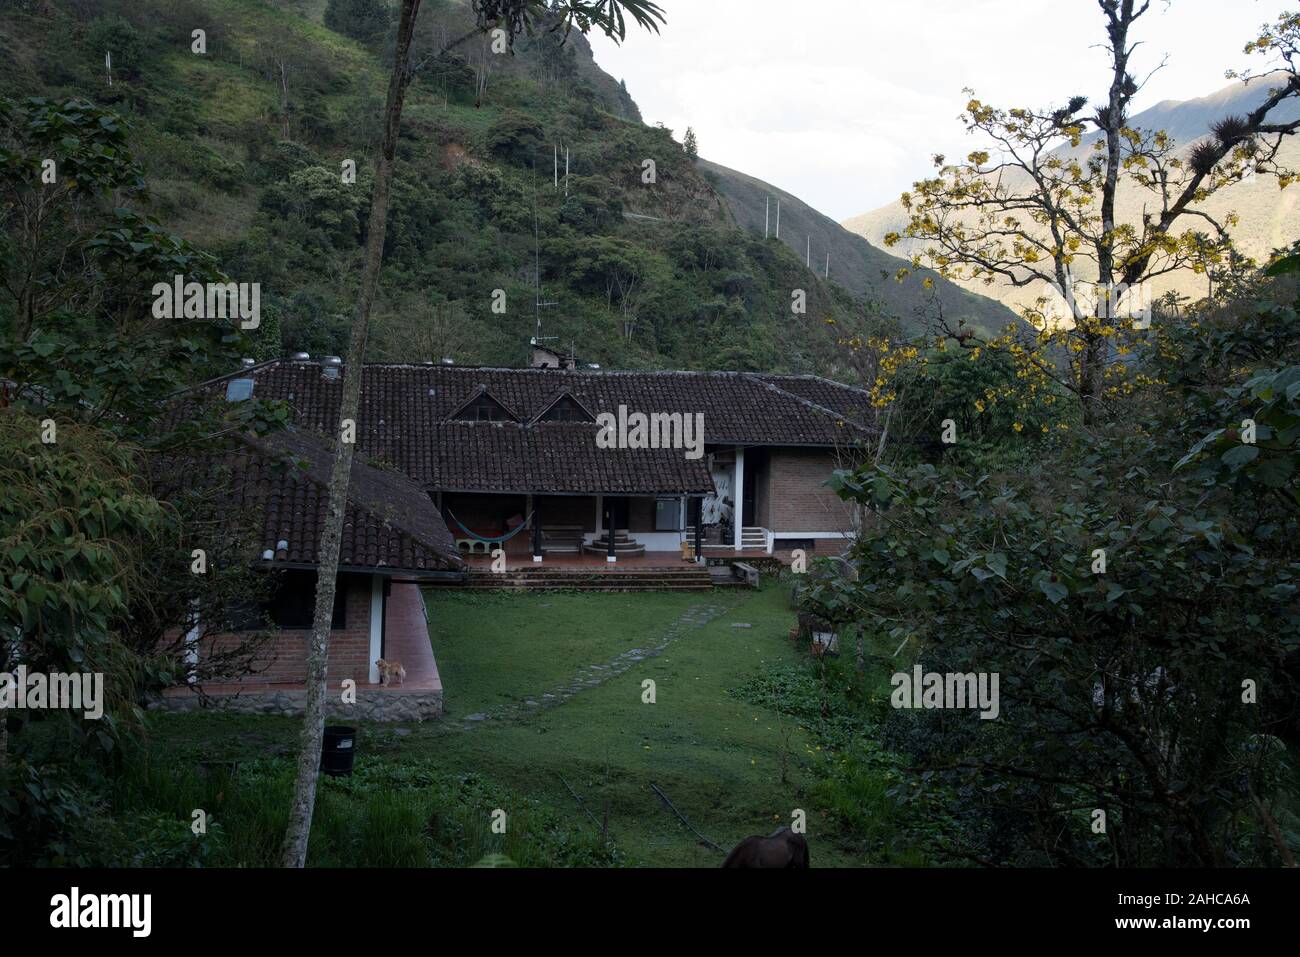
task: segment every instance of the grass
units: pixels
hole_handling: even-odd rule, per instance
[[[633,594],[469,594],[444,591],[428,595],[432,639],[446,691],[447,718],[407,729],[361,726],[357,776],[324,783],[313,838],[312,864],[466,865],[498,852],[521,864],[717,866],[723,855],[699,841],[657,797],[650,785],[656,784],[699,831],[722,847],[789,822],[796,809],[806,812],[815,866],[876,864],[842,833],[833,797],[822,797],[827,757],[799,720],[737,698],[735,690],[766,675],[801,666],[801,654],[786,637],[793,620],[784,586],[772,584],[760,591]],[[252,761],[253,778],[234,788],[248,804],[216,813],[243,862],[263,861],[285,811],[298,722],[288,719],[202,714],[154,717],[149,749],[155,766],[181,770],[188,783],[141,787],[179,814],[215,798],[221,783],[191,776],[197,761]],[[705,605],[717,614],[702,627],[687,626],[658,654],[633,663],[627,670],[550,708],[517,707],[570,684],[577,673],[661,641],[666,628]],[[856,784],[866,801],[859,815],[887,802],[880,781]],[[498,807],[509,815],[506,836],[490,833],[490,815]],[[655,702],[644,704],[645,681],[654,681]],[[133,809],[159,802],[138,797],[124,802]],[[467,715],[504,715],[484,722],[465,722]]]

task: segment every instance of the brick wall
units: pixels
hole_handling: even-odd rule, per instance
[[[371,582],[370,576],[350,575],[341,578],[340,586],[346,589],[346,628],[331,631],[328,665],[328,678],[331,684],[351,677],[361,685],[368,682],[370,659],[369,652],[370,630]],[[306,643],[309,630],[281,630],[264,645],[257,667],[258,673],[241,679],[242,684],[258,687],[273,684],[304,684],[306,679]],[[239,636],[219,636],[206,643],[200,654],[208,653],[213,647],[228,646],[241,640]]]
[[[527,498],[521,495],[495,495],[446,493],[444,497],[444,504],[460,522],[473,531],[486,537],[497,537],[507,533],[506,521],[513,517],[527,518]],[[507,555],[525,554],[531,551],[531,539],[528,531],[524,531],[504,545]],[[466,537],[459,527],[449,517],[447,524],[454,540]]]
[[[553,497],[541,497],[540,502],[543,529],[554,526],[580,527],[587,532],[594,532],[596,519],[596,497],[575,497],[555,496]]]
[[[777,532],[830,532],[851,530],[851,508],[823,485],[838,466],[835,454],[828,450],[779,449],[772,451],[768,468],[769,492],[767,500],[767,528]]]
[[[636,532],[653,532],[655,528],[656,500],[652,498],[629,498],[628,503],[629,532],[635,537]]]

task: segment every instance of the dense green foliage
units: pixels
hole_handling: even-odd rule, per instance
[[[1031,457],[1014,436],[974,459],[945,453],[926,463],[907,445],[894,463],[838,475],[839,493],[868,510],[864,534],[851,551],[857,579],[819,573],[807,594],[807,606],[844,627],[856,626],[894,646],[897,671],[1000,675],[1000,716],[985,722],[973,711],[890,709],[882,741],[912,762],[899,796],[940,801],[949,824],[930,841],[938,855],[995,864],[1186,866],[1283,863],[1297,846],[1296,779],[1287,748],[1300,740],[1300,605],[1296,464],[1300,456],[1295,358],[1300,340],[1294,286],[1259,277],[1224,301],[1203,305],[1184,321],[1163,321],[1135,346],[1135,390],[1112,405],[1106,422],[1040,443]]]
[[[833,371],[836,357],[827,330],[850,331],[878,320],[846,291],[817,279],[788,248],[734,227],[725,204],[669,131],[626,119],[636,111],[623,88],[596,69],[582,39],[543,29],[519,37],[512,53],[495,54],[486,40],[469,40],[437,55],[474,25],[467,6],[426,2],[413,58],[420,65],[403,124],[371,357],[407,361],[438,359],[516,365],[526,360],[535,319],[534,261],[540,262],[543,331],[558,347],[609,367],[669,367]],[[386,80],[385,43],[375,39],[378,3],[331,0],[319,24],[297,3],[100,0],[89,6],[55,1],[37,13],[15,16],[11,43],[57,42],[67,55],[6,74],[0,93],[77,95],[116,111],[153,190],[144,211],[206,252],[236,282],[261,282],[265,325],[245,351],[254,354],[342,354],[368,209],[369,171]],[[208,30],[207,54],[191,53],[186,39],[196,23]],[[807,314],[791,313],[794,289],[808,290]],[[102,62],[110,46],[116,63],[110,87]],[[504,314],[491,311],[497,289],[507,293]],[[344,182],[343,163],[355,162],[356,182]],[[654,182],[643,181],[647,159],[656,162]]]
[[[148,302],[154,279],[178,272],[203,280],[225,280],[212,261],[131,207],[144,186],[115,115],[84,102],[30,99],[20,104],[0,99],[0,240],[5,254],[0,301],[0,376],[5,382],[0,414],[0,673],[24,665],[30,674],[102,675],[104,700],[100,718],[60,709],[20,710],[21,724],[56,722],[73,745],[39,762],[0,733],[0,856],[21,860],[71,861],[66,827],[80,816],[78,792],[68,767],[88,750],[100,760],[116,761],[124,730],[138,723],[144,699],[180,678],[183,638],[200,612],[217,628],[230,601],[258,594],[240,536],[242,516],[188,498],[164,505],[150,481],[161,467],[158,451],[198,443],[219,454],[223,433],[282,424],[286,410],[256,401],[165,415],[166,399],[178,390],[237,363],[245,342],[235,322],[156,317]],[[198,545],[214,563],[212,574],[191,574],[192,549]],[[43,179],[46,158],[53,160],[52,179]]]

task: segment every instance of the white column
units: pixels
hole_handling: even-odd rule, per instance
[[[744,447],[736,446],[736,453],[734,501],[735,503],[734,540],[734,547],[736,551],[740,551],[742,547],[744,500],[744,474],[745,452]]]
[[[384,578],[376,573],[372,578],[370,613],[369,668],[369,680],[371,684],[379,684],[380,677],[378,668],[375,662],[381,658],[382,651],[384,596]]]
[[[197,680],[194,673],[200,661],[199,648],[199,639],[202,632],[201,623],[197,614],[199,605],[198,601],[194,600],[191,605],[194,616],[193,625],[185,639],[185,660],[187,667],[187,683],[192,684]],[[0,720],[6,720],[1,716]]]

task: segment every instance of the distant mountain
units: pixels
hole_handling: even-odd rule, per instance
[[[779,201],[780,205],[780,239],[816,272],[856,294],[880,302],[910,330],[918,330],[929,293],[923,294],[921,283],[926,276],[932,279],[946,315],[992,331],[999,330],[1017,317],[994,299],[970,292],[928,270],[915,273],[901,283],[894,276],[910,263],[873,246],[871,242],[839,225],[798,198],[756,178],[702,159],[698,165],[726,200],[739,227],[763,235],[766,225],[775,236]]]
[[[1230,231],[1242,252],[1260,261],[1274,249],[1300,239],[1300,186],[1281,191],[1275,178],[1259,177],[1224,188],[1201,207],[1219,219],[1234,211],[1241,223]],[[1166,100],[1134,116],[1131,123],[1140,128],[1166,131],[1183,152],[1208,135],[1212,124],[1229,115],[1244,115],[1258,106],[1271,87],[1267,77],[1248,84],[1236,82],[1208,96],[1182,101]],[[899,201],[844,221],[844,228],[882,246],[886,233],[904,230],[909,220]],[[1171,289],[1194,299],[1206,295],[1207,278],[1183,271],[1154,282],[1154,294],[1158,296]],[[1121,190],[1117,207],[1121,221],[1137,221],[1144,203],[1150,203],[1150,194],[1138,189]],[[981,285],[977,289],[1013,307],[1031,300],[1040,293],[1012,289],[1001,284]],[[1300,141],[1289,137],[1279,153],[1279,161],[1292,168],[1300,167]],[[1101,135],[1093,131],[1077,148],[1057,150],[1058,155],[1090,155],[1092,143]],[[1281,121],[1300,119],[1300,104],[1291,102],[1273,114]],[[893,249],[909,256],[920,244],[905,240]]]

